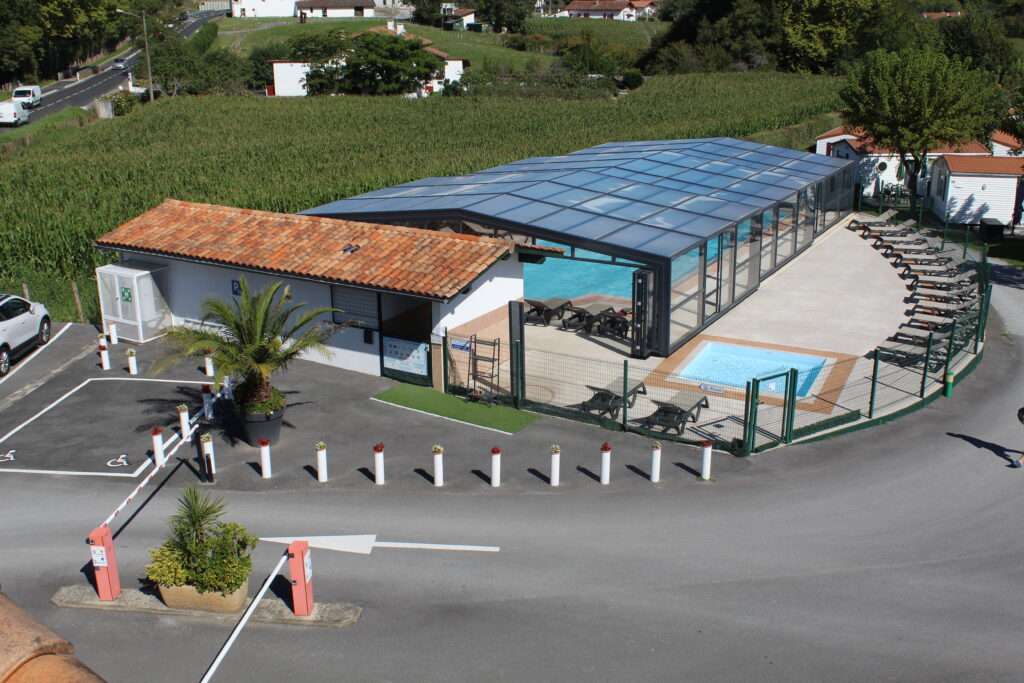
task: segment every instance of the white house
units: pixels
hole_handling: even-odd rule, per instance
[[[1020,155],[1024,149],[1024,143],[1013,135],[1001,130],[997,130],[992,134],[991,139],[992,152],[994,156],[1011,156]]]
[[[154,338],[168,325],[200,325],[203,300],[236,296],[243,277],[254,290],[278,280],[292,287],[293,302],[341,310],[321,317],[319,323],[346,326],[333,329],[326,354],[309,354],[308,360],[369,374],[411,378],[436,385],[441,382],[439,338],[449,330],[523,297],[523,269],[520,258],[534,260],[545,253],[506,240],[435,231],[168,200],[101,237],[95,242],[100,249],[118,254],[121,265],[98,268],[98,281],[109,283],[112,269],[124,280],[102,291],[104,325],[123,323],[119,301],[124,300],[153,313]],[[152,284],[135,292],[123,273],[141,274],[136,280]]]
[[[236,17],[296,17],[295,0],[231,0],[231,16]]]
[[[627,0],[573,0],[557,13],[557,17],[605,19],[624,21],[637,21],[637,9]]]
[[[476,10],[471,8],[461,8],[455,7],[450,3],[446,3],[442,5],[442,20],[446,28],[453,28],[457,30],[466,30],[470,24],[478,23],[475,14]]]
[[[338,18],[371,17],[375,16],[374,10],[375,6],[374,0],[299,0],[295,4],[296,11],[301,15],[311,18]]]
[[[983,218],[995,219],[1002,225],[1021,225],[1021,211],[1024,198],[1024,158],[1011,156],[993,156],[985,157],[948,155],[937,160],[933,169],[931,188],[932,210],[941,219],[952,223],[977,224]]]
[[[644,19],[648,19],[652,20],[657,18],[657,9],[658,11],[656,0],[630,0],[630,3],[636,11],[638,20]]]
[[[899,155],[889,149],[878,146],[871,137],[857,129],[850,130],[841,127],[830,130],[818,137],[816,144],[816,152],[839,158],[858,160],[858,183],[863,187],[863,196],[874,196],[879,187],[895,184],[906,185],[906,171],[901,167]],[[919,192],[925,192],[925,183],[933,163],[942,156],[963,156],[982,157],[991,155],[990,151],[983,143],[972,141],[954,148],[938,148],[929,152],[926,158],[924,172],[919,183]]]
[[[385,26],[374,27],[368,30],[421,42],[424,50],[444,60],[444,69],[423,85],[419,90],[408,95],[415,97],[424,97],[436,92],[442,92],[444,88],[444,81],[458,82],[470,64],[468,60],[453,56],[429,46],[433,42],[406,32],[404,24],[389,23]],[[311,67],[311,63],[285,60],[272,60],[274,80],[273,87],[268,89],[268,95],[290,97],[307,95],[306,79]],[[344,64],[344,60],[338,60],[340,65]],[[312,0],[317,3],[324,0]]]

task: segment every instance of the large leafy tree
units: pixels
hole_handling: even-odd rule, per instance
[[[533,11],[534,5],[533,0],[478,0],[477,9],[484,21],[490,24],[496,32],[506,31],[516,33],[525,33],[527,19]]]
[[[1002,80],[1009,71],[1018,57],[1016,49],[1006,36],[1002,20],[996,18],[995,14],[980,6],[972,6],[967,13],[960,17],[941,20],[938,24],[943,50],[949,55],[969,59],[975,67],[987,69]]]
[[[421,42],[373,32],[367,32],[354,37],[343,60],[333,60],[313,65],[305,83],[310,94],[325,94],[340,93],[370,95],[389,95],[413,92],[443,70],[444,64],[440,58],[424,50]]]
[[[197,92],[203,79],[200,59],[189,45],[176,34],[167,34],[164,39],[153,44],[151,50],[152,69],[154,81],[160,85],[165,94],[173,97],[185,92]]]
[[[840,94],[844,105],[842,116],[848,126],[862,128],[879,146],[893,150],[907,169],[912,201],[916,204],[917,180],[929,151],[940,146],[953,146],[973,140],[987,140],[1005,114],[1007,103],[1004,95],[988,72],[972,69],[969,63],[929,50],[908,50],[889,52],[879,50],[870,53],[860,62],[852,66]]]
[[[865,22],[883,6],[889,7],[888,0],[793,0],[781,3],[781,63],[790,69],[817,72],[833,71],[841,55],[855,43]]]
[[[413,16],[413,21],[418,24],[433,26],[440,25],[442,19],[441,10],[441,0],[413,0],[413,5],[414,9]]]

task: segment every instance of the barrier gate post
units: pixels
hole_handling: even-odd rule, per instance
[[[288,545],[289,573],[291,578],[293,611],[296,616],[310,616],[313,610],[312,573],[312,566],[311,553],[308,541],[298,540]]]
[[[102,601],[114,601],[121,595],[121,588],[112,533],[109,527],[104,524],[92,530],[85,541],[90,546],[91,558],[98,597]]]

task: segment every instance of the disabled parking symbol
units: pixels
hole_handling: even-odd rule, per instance
[[[4,454],[0,454],[0,463],[11,462],[15,461],[15,456],[16,450],[13,449]]]

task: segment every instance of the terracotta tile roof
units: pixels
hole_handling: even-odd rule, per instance
[[[970,141],[959,146],[934,148],[928,151],[930,156],[948,154],[991,155],[989,149],[982,143],[978,141]],[[858,137],[844,140],[852,149],[860,154],[875,155],[884,155],[895,154],[894,150],[877,145],[872,138],[862,135]]]
[[[567,11],[589,11],[612,12],[618,12],[627,8],[631,4],[626,0],[574,0],[563,8]]]
[[[835,137],[843,135],[863,136],[863,131],[859,129],[851,129],[845,126],[840,126],[829,130],[817,136],[818,140],[831,137]]]
[[[1024,148],[1024,142],[1007,132],[1000,130],[996,130],[991,136],[991,140],[996,143],[1009,147],[1012,149],[1017,150]]]
[[[938,11],[922,12],[921,16],[926,19],[935,21],[947,18],[954,18],[962,16],[962,12],[958,10],[954,11]]]
[[[948,165],[952,173],[994,175],[1024,176],[1024,158],[1020,157],[944,156],[942,158]]]
[[[640,9],[645,8],[649,6],[655,5],[655,0],[630,0],[630,4],[634,7]]]
[[[464,17],[469,16],[475,14],[476,9],[468,8],[458,8],[454,10],[453,15],[457,17]]]
[[[505,240],[410,228],[217,206],[170,199],[97,239],[96,246],[172,256],[209,263],[222,264],[446,300],[455,296],[497,261],[512,252],[514,245]]]

